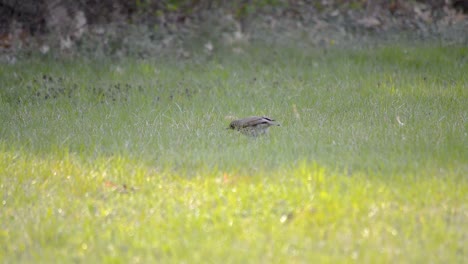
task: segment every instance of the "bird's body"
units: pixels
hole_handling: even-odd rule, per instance
[[[270,126],[281,126],[276,121],[270,118],[262,116],[252,116],[249,117],[232,121],[229,126],[229,129],[237,130],[246,135],[253,136],[255,137],[259,135],[266,134]]]

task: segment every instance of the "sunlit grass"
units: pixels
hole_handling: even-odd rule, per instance
[[[368,263],[462,263],[467,261],[468,207],[468,125],[467,49],[463,47],[428,46],[375,47],[369,50],[300,51],[289,48],[248,48],[244,54],[219,53],[211,56],[201,55],[186,61],[175,60],[67,61],[54,62],[36,59],[21,61],[16,65],[2,65],[0,73],[0,191],[1,195],[0,234],[2,262],[44,263],[57,262],[168,263],[172,262],[285,263],[337,263],[354,261]],[[282,126],[272,128],[268,136],[255,139],[225,129],[231,118],[263,114],[276,118]]]
[[[312,259],[332,262],[358,259],[371,262],[406,262],[433,260],[434,255],[426,252],[444,252],[437,255],[442,262],[458,263],[464,259],[464,242],[467,229],[466,202],[467,184],[465,176],[450,172],[425,171],[423,175],[396,175],[390,178],[360,174],[350,176],[331,172],[316,164],[300,163],[296,169],[248,175],[213,170],[209,173],[188,178],[170,171],[159,171],[133,160],[117,157],[97,160],[95,164],[81,164],[73,157],[51,157],[39,158],[26,154],[19,156],[10,152],[2,152],[2,174],[9,177],[2,180],[3,203],[2,216],[3,229],[2,234],[4,257],[10,261],[30,262],[39,259],[45,262],[52,261],[58,257],[71,260],[138,262],[179,260],[220,262],[228,258],[230,262],[281,262],[285,261],[302,262]]]

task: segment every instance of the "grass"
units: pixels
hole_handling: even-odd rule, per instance
[[[343,263],[355,261],[367,263],[466,263],[468,259],[466,248],[468,233],[468,76],[467,47],[418,44],[394,46],[386,45],[363,49],[298,50],[290,47],[248,47],[242,55],[221,51],[212,55],[197,55],[187,60],[170,58],[106,60],[84,59],[55,61],[38,57],[21,60],[16,65],[2,65],[0,73],[0,190],[2,203],[0,217],[0,261],[6,263],[94,262],[99,263],[198,263],[311,263]],[[225,129],[231,118],[263,114],[275,118],[283,125],[272,128],[268,137],[252,139]]]

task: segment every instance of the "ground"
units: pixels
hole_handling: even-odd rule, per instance
[[[365,263],[467,263],[468,205],[468,124],[467,49],[465,45],[415,42],[409,43],[373,43],[345,48],[330,44],[303,49],[293,45],[280,47],[267,43],[243,46],[240,53],[231,49],[195,54],[187,58],[165,57],[95,59],[82,57],[56,59],[47,55],[34,55],[1,67],[0,110],[0,183],[1,195],[0,233],[2,262],[60,262],[148,263],[152,262],[305,263],[344,263],[354,261]],[[266,137],[253,138],[225,129],[232,117],[267,115],[281,122]]]

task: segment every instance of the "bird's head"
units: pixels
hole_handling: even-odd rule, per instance
[[[236,125],[235,122],[231,122],[228,128],[226,129],[234,129],[232,130],[236,129]]]

